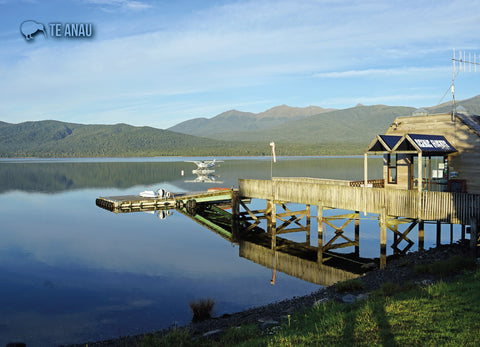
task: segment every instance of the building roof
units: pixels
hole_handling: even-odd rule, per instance
[[[372,141],[367,150],[367,152],[390,152],[392,149],[398,142],[402,137],[403,136],[391,135],[377,135],[373,141]]]
[[[397,143],[392,150],[392,152],[401,152],[410,151],[421,152],[426,155],[440,155],[452,153],[457,151],[447,140],[443,135],[436,135],[414,134],[405,134]]]
[[[425,155],[443,155],[455,152],[457,151],[448,141],[443,135],[408,134],[403,135],[405,136],[387,135],[377,135],[365,152],[404,153],[418,153],[420,152]]]
[[[464,114],[461,113],[457,113],[454,115],[458,118],[465,124],[469,127],[479,136],[480,136],[480,117],[476,115]]]

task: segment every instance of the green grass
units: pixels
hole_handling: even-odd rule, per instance
[[[238,328],[231,328],[217,340],[201,339],[192,340],[188,335],[182,335],[182,341],[175,340],[177,345],[190,346],[298,346],[335,346],[339,345],[350,346],[425,346],[452,345],[473,346],[480,345],[480,275],[480,271],[464,273],[451,282],[441,282],[428,286],[416,286],[411,284],[404,286],[386,284],[379,290],[371,294],[368,299],[359,301],[351,305],[331,301],[292,315],[290,319],[285,319],[272,335],[267,332],[262,332],[252,325]],[[158,346],[167,345],[160,339],[153,345]]]
[[[429,264],[425,264],[417,265],[413,268],[416,274],[432,274],[436,275],[445,276],[456,274],[459,270],[464,269],[473,269],[475,266],[475,259],[470,257],[462,257],[457,255],[443,261],[439,261]]]
[[[455,282],[441,282],[424,288],[418,287],[402,292],[398,286],[391,286],[387,291],[394,289],[395,294],[386,296],[384,292],[380,291],[371,296],[368,300],[360,301],[350,306],[343,304],[329,304],[317,307],[297,317],[289,328],[284,329],[267,342],[267,346],[312,345],[347,345],[370,346],[374,345],[395,346],[480,345],[480,337],[478,333],[480,327],[480,272],[465,275]]]

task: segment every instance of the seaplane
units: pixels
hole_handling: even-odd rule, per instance
[[[215,159],[211,160],[193,161],[184,161],[194,163],[197,165],[197,169],[192,170],[192,173],[200,175],[207,175],[215,172],[215,170],[209,168],[213,168],[216,164],[217,163],[222,162],[224,161],[218,161]]]

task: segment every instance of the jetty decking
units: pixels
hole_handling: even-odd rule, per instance
[[[298,203],[377,214],[430,221],[440,221],[455,224],[470,224],[472,218],[480,219],[480,195],[476,194],[436,192],[407,190],[378,188],[351,187],[347,181],[306,178],[274,178],[270,180],[239,179],[239,195],[243,197],[256,198],[277,201]]]
[[[157,198],[143,197],[136,195],[117,196],[107,197],[100,197],[96,199],[96,205],[111,211],[118,212],[129,212],[133,210],[138,210],[164,208],[179,208],[186,204],[189,200],[197,202],[206,202],[213,201],[218,202],[231,200],[232,194],[232,190],[223,190],[214,190],[205,192],[181,193],[171,194],[170,198]]]

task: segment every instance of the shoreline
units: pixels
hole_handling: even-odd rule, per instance
[[[132,336],[124,336],[108,340],[68,345],[70,347],[90,346],[105,347],[112,347],[138,344],[147,336],[161,337],[176,329],[188,329],[194,338],[213,336],[222,332],[229,327],[255,323],[261,330],[265,330],[272,326],[279,325],[287,316],[313,306],[317,302],[323,302],[333,300],[339,302],[350,302],[358,298],[363,298],[373,291],[380,289],[383,283],[389,282],[399,284],[404,284],[408,282],[425,285],[431,284],[441,280],[450,279],[436,275],[426,274],[416,275],[413,269],[415,265],[431,263],[448,259],[453,256],[475,256],[475,251],[469,248],[469,240],[451,245],[443,245],[427,250],[412,252],[405,255],[392,255],[388,257],[386,268],[373,270],[357,278],[364,284],[364,289],[360,291],[339,293],[336,289],[338,283],[304,296],[296,297],[230,314],[226,314],[201,322],[188,324],[184,326],[172,327],[149,333]]]

